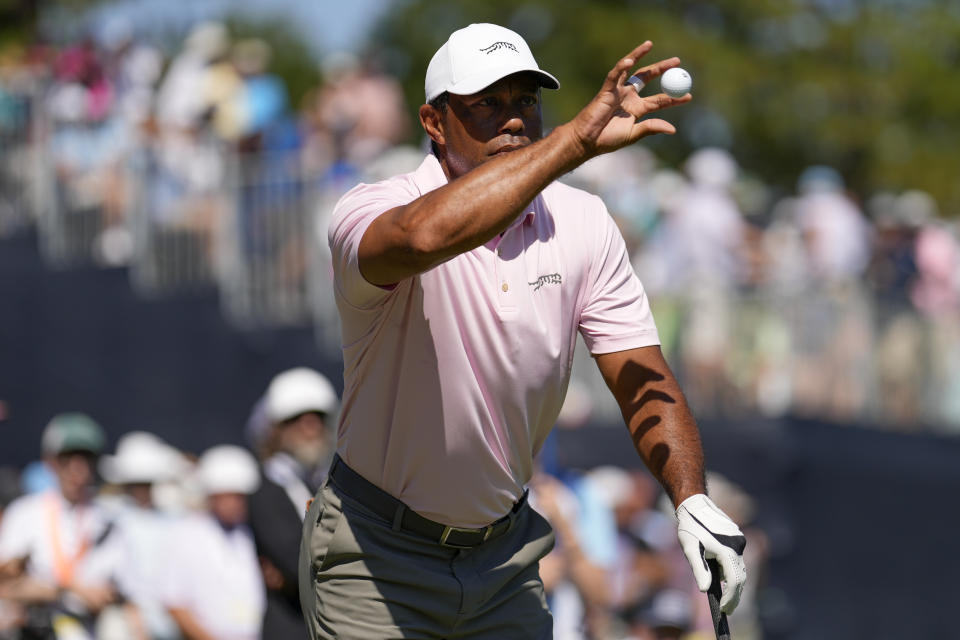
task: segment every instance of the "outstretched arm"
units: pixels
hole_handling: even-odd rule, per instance
[[[365,278],[373,284],[389,285],[427,270],[459,254],[480,246],[506,229],[528,203],[551,182],[594,156],[613,151],[654,133],[674,134],[674,126],[660,119],[640,119],[652,112],[691,100],[690,95],[677,99],[661,94],[642,98],[626,80],[638,60],[653,47],[649,40],[620,60],[607,75],[597,96],[571,121],[555,128],[552,133],[541,140],[491,159],[445,185],[405,205],[389,210],[375,220],[366,231],[359,246],[360,269]],[[420,114],[424,127],[435,140],[444,133],[432,106],[424,104]],[[636,72],[649,79],[680,63],[677,57],[639,68]]]

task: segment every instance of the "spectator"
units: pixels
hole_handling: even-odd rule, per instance
[[[267,600],[263,626],[264,637],[291,640],[308,637],[300,606],[298,587],[298,563],[302,525],[307,503],[325,479],[332,449],[326,422],[337,409],[337,397],[331,383],[318,372],[305,368],[295,368],[281,373],[273,378],[261,404],[262,418],[255,417],[248,432],[262,462],[263,483],[249,498],[250,521],[267,589]]]
[[[796,222],[804,235],[810,262],[810,269],[814,276],[825,283],[848,282],[862,275],[869,261],[871,236],[871,231],[863,214],[857,206],[843,191],[844,186],[843,179],[835,169],[823,166],[813,166],[805,170],[798,180],[799,197],[795,205]]]
[[[247,524],[247,498],[261,484],[256,462],[250,452],[236,446],[222,445],[207,450],[200,458],[197,470],[198,481],[207,497],[207,511],[188,516],[178,523],[170,538],[166,556],[168,565],[161,587],[163,600],[186,640],[259,640],[265,603],[264,587],[252,535]]]
[[[104,432],[91,418],[78,412],[55,415],[43,432],[42,449],[45,461],[53,470],[58,482],[58,488],[18,498],[6,511],[0,529],[0,563],[6,566],[9,579],[3,584],[0,596],[28,606],[28,619],[26,623],[34,632],[45,633],[51,629],[60,634],[72,633],[77,638],[90,638],[96,614],[113,601],[116,595],[102,566],[93,561],[109,531],[108,520],[102,506],[95,501],[95,462],[105,444]]]
[[[287,114],[288,104],[287,91],[282,79],[268,71],[272,53],[271,46],[262,40],[254,38],[240,41],[234,46],[232,56],[233,63],[242,80],[242,84],[227,112],[235,119],[239,134],[240,149],[244,151],[281,150],[300,145],[294,124]]]
[[[676,590],[665,590],[657,593],[645,604],[637,608],[633,616],[629,635],[627,640],[678,640],[683,637],[692,629],[691,605],[690,598],[686,593]]]
[[[334,150],[329,162],[335,167],[343,164],[359,169],[405,138],[409,125],[401,88],[396,80],[377,71],[371,60],[361,61],[350,54],[339,52],[327,57],[323,62],[325,83],[312,99],[308,108],[317,138],[313,143]]]
[[[6,600],[0,595],[0,639],[4,640],[13,639],[17,633],[17,628],[22,625],[24,614],[23,608],[16,603]],[[0,526],[2,528],[3,514],[9,505],[20,495],[19,474],[15,468],[9,467],[0,467]],[[18,572],[18,561],[14,560],[5,563],[0,561],[0,594],[4,591],[4,583],[11,578],[15,579]]]
[[[687,397],[693,407],[727,408],[732,384],[727,370],[727,357],[730,351],[735,319],[731,307],[733,289],[745,279],[747,268],[748,227],[730,191],[738,171],[735,159],[722,149],[701,149],[692,154],[684,165],[692,183],[670,214],[669,224],[673,250],[679,251],[679,271],[671,275],[685,292],[688,304],[688,321],[681,344],[682,367],[689,385]]]
[[[204,22],[195,26],[185,40],[183,50],[175,57],[158,89],[156,115],[162,131],[172,134],[179,132],[193,133],[201,124],[211,109],[211,92],[208,82],[208,68],[225,57],[229,49],[229,36],[226,29],[222,24],[214,22]]]
[[[170,481],[187,470],[187,464],[179,453],[152,434],[132,431],[119,439],[116,455],[103,457],[100,462],[101,474],[106,481],[122,489],[123,493],[113,510],[114,529],[106,543],[111,549],[109,560],[117,590],[126,604],[115,613],[111,638],[118,639],[173,640],[179,637],[177,625],[166,611],[158,589],[168,561],[165,544],[172,527],[172,519],[155,506],[152,489],[158,484]],[[101,636],[106,635],[101,624]]]
[[[655,507],[660,493],[652,477],[644,471],[629,471],[613,466],[601,466],[591,471],[587,477],[588,481],[608,504],[614,516],[616,527],[615,559],[611,564],[610,586],[612,607],[619,611],[629,610],[648,598],[657,589],[666,585],[670,577],[670,568],[661,554],[677,544],[674,522]]]
[[[945,315],[957,309],[960,298],[960,244],[953,228],[942,222],[932,221],[921,228],[917,236],[915,248],[918,271],[918,276],[910,290],[910,297],[917,309],[929,316]]]
[[[553,476],[541,472],[535,475],[530,485],[530,504],[549,521],[556,534],[556,546],[540,563],[540,571],[548,601],[554,616],[553,637],[559,640],[581,640],[591,637],[604,637],[608,624],[606,613],[610,603],[610,570],[614,558],[613,551],[615,538],[612,515],[588,483],[577,483],[576,492]]]

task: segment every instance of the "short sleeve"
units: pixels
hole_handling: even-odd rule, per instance
[[[587,287],[581,307],[579,330],[591,354],[595,355],[660,344],[658,334],[645,291],[631,264],[622,235],[599,198],[594,198],[594,204],[600,210],[591,212],[597,232],[591,236],[594,244],[589,254],[591,258]]]
[[[418,196],[402,184],[387,181],[383,183],[359,185],[344,195],[335,207],[328,233],[334,276],[334,282],[341,297],[352,306],[359,308],[371,308],[388,295],[393,287],[381,287],[368,282],[360,272],[358,257],[360,241],[372,222],[379,216],[389,210],[413,201]]]

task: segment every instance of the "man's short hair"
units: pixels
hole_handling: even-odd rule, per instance
[[[427,103],[441,113],[441,115],[445,114],[449,103],[449,92],[445,91],[437,96],[432,100]],[[433,155],[439,157],[438,148],[436,142],[431,139],[431,143],[430,144]]]

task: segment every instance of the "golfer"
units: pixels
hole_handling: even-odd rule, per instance
[[[525,488],[536,455],[558,416],[567,389],[577,333],[581,334],[620,407],[639,454],[678,508],[681,541],[702,591],[711,585],[705,559],[717,558],[724,575],[723,609],[735,608],[744,580],[742,533],[705,495],[703,456],[696,424],[664,359],[643,287],[631,267],[621,235],[599,198],[554,181],[587,160],[657,133],[674,133],[673,125],[646,115],[691,98],[643,97],[627,81],[632,74],[646,81],[679,64],[677,57],[640,67],[639,61],[653,46],[646,41],[615,64],[595,98],[573,119],[543,136],[541,88],[558,89],[558,80],[539,68],[522,37],[493,24],[474,24],[453,33],[429,63],[419,119],[434,148],[415,172],[350,190],[336,206],[329,230],[337,304],[341,316],[345,378],[336,455],[328,479],[307,513],[301,550],[300,591],[311,638],[550,638],[552,625],[537,567],[554,542],[549,524],[527,505]]]

